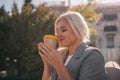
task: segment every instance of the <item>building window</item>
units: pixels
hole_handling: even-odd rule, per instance
[[[107,48],[114,48],[114,36],[107,36]]]
[[[117,29],[116,25],[107,25],[104,27],[104,31],[117,31]]]
[[[108,20],[109,21],[117,19],[117,14],[104,14],[104,16],[103,16],[105,20]]]

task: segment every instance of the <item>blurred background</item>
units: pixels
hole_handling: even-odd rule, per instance
[[[57,17],[61,14],[67,11],[76,11],[81,13],[84,17],[88,24],[91,36],[91,41],[88,45],[97,47],[97,48],[101,49],[102,52],[106,63],[113,61],[117,64],[117,67],[119,67],[120,61],[120,13],[120,0],[68,0],[8,0],[0,0],[0,80],[41,80],[42,73],[43,69],[43,64],[41,59],[38,53],[37,47],[37,43],[44,40],[42,39],[45,34],[54,34],[54,22]],[[113,65],[115,64],[111,63],[106,65],[106,66]]]

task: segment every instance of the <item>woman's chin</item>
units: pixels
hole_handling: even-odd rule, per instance
[[[67,45],[66,42],[60,42],[59,45],[61,47],[68,47],[68,43]]]
[[[62,47],[68,47],[68,46],[63,44],[63,45],[60,46]]]

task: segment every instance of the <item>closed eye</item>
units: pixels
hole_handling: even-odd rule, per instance
[[[66,32],[68,30],[66,29],[62,29],[61,32]]]

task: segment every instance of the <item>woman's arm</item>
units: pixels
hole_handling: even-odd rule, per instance
[[[54,66],[54,67],[58,75],[58,78],[61,80],[74,80],[72,76],[67,69],[63,63],[59,63]]]
[[[43,75],[42,76],[42,80],[50,80],[51,76],[51,69],[50,65],[44,65]]]
[[[72,76],[71,75],[68,71],[64,64],[61,56],[59,52],[60,51],[55,50],[47,45],[43,43],[41,43],[40,46],[40,50],[42,53],[43,58],[44,56],[45,61],[47,61],[56,71],[58,75],[60,80],[73,80]],[[44,69],[43,78],[44,80],[48,79],[48,78],[50,75],[50,69],[47,68],[49,67],[45,67]]]
[[[40,55],[42,60],[44,64],[44,68],[42,76],[42,80],[50,80],[51,72],[51,66],[50,65],[45,58],[43,54],[40,50],[40,42],[38,45],[39,56]]]

